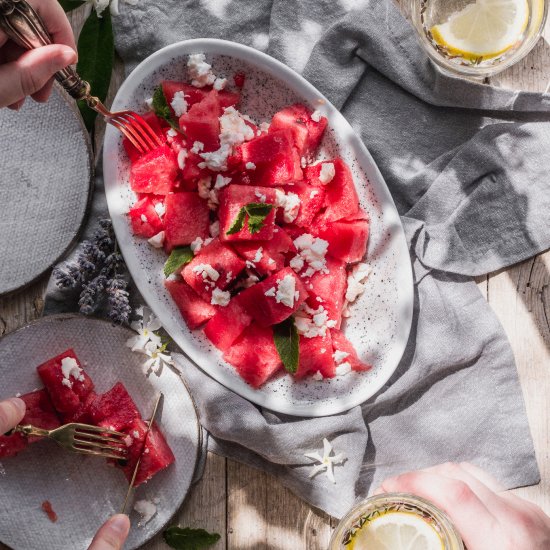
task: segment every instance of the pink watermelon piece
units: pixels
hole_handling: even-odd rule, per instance
[[[82,380],[78,380],[71,375],[66,380],[62,371],[62,363],[63,359],[68,358],[74,359],[82,370],[82,366],[73,349],[69,349],[37,367],[37,371],[45,387],[48,392],[56,410],[61,413],[72,413],[76,411],[89,394],[94,388],[94,384],[83,369],[80,373]]]
[[[293,223],[298,226],[307,228],[311,226],[312,222],[323,206],[325,201],[325,189],[321,187],[309,185],[304,182],[296,182],[292,185],[286,186],[284,189],[287,194],[289,192],[297,194],[300,199],[300,207],[298,214]]]
[[[325,378],[333,378],[335,375],[335,363],[332,355],[333,350],[330,332],[328,330],[325,336],[319,336],[311,338],[300,336],[300,358],[298,370],[294,376],[298,379],[303,378],[308,375],[312,375],[319,371]]]
[[[27,447],[29,443],[27,439],[22,434],[18,433],[14,433],[10,435],[0,435],[0,458],[6,458],[15,456],[22,451]]]
[[[168,105],[170,105],[176,92],[180,91],[184,91],[184,96],[189,107],[200,102],[207,97],[213,87],[197,88],[189,84],[176,81],[164,80],[161,84]],[[239,101],[240,97],[239,93],[223,90],[218,92],[221,111],[230,106],[235,106]],[[217,115],[220,116],[221,112]]]
[[[220,307],[212,319],[210,319],[204,328],[204,333],[215,346],[222,351],[227,351],[235,341],[252,322],[252,318],[241,302],[241,295],[234,296],[226,307]]]
[[[246,267],[245,263],[230,247],[223,244],[216,237],[208,246],[203,246],[190,263],[183,268],[182,275],[187,284],[192,288],[205,300],[210,301],[214,288],[218,288],[222,290],[226,289],[231,283]],[[218,276],[216,280],[204,276],[202,271],[195,270],[201,266],[208,266],[212,268],[217,272]]]
[[[207,202],[196,193],[192,192],[180,192],[167,195],[165,203],[166,210],[164,218],[165,230],[165,249],[169,252],[176,246],[190,245],[198,236],[204,239],[209,237],[210,212]]]
[[[197,154],[193,153],[188,149],[188,154],[185,160],[184,167],[181,173],[182,182],[181,189],[187,191],[196,191],[198,187],[198,180],[203,176],[203,170],[197,166],[205,160]]]
[[[217,91],[213,90],[202,100],[191,107],[188,112],[182,115],[179,120],[179,124],[182,130],[186,134],[188,144],[192,145],[196,141],[202,142],[204,146],[203,152],[210,152],[218,149],[220,145],[219,137],[220,131],[220,126],[219,117],[221,113],[221,109],[219,97]]]
[[[317,149],[321,141],[327,125],[327,121],[326,117],[320,117],[320,121],[314,121],[311,117],[312,111],[302,104],[294,104],[283,109],[274,115],[269,130],[270,134],[275,131],[287,129],[291,131],[294,144],[298,152],[301,157],[309,157],[313,155]]]
[[[301,280],[290,267],[286,267],[261,282],[254,285],[242,291],[240,295],[242,303],[247,311],[261,326],[266,327],[282,322],[295,312],[304,300],[307,298],[308,294]],[[294,278],[295,290],[298,294],[294,298],[292,306],[287,305],[281,301],[277,302],[276,296],[270,294],[276,293],[280,281],[289,276]]]
[[[160,202],[153,200],[152,196],[147,195],[142,198],[129,210],[129,214],[133,232],[136,235],[149,238],[160,232],[163,228],[163,223],[155,209],[155,202]]]
[[[365,219],[329,221],[323,218],[318,224],[315,224],[312,230],[316,235],[329,242],[328,250],[328,254],[334,258],[347,262],[352,263],[362,260],[366,252],[369,234],[369,221]]]
[[[248,219],[246,219],[242,230],[235,234],[227,235],[227,232],[235,221],[242,207],[250,203],[262,203],[275,204],[276,200],[276,194],[274,189],[265,187],[230,184],[222,189],[219,195],[219,208],[218,212],[220,224],[220,239],[223,241],[236,241],[249,240],[260,241],[272,239],[275,222],[275,208],[273,208],[266,218],[261,229],[257,233],[251,234],[248,228]]]
[[[255,324],[251,324],[224,354],[224,360],[235,367],[240,376],[253,387],[257,388],[262,385],[278,371],[282,368],[282,364],[274,343],[272,329],[261,327]]]
[[[79,407],[74,412],[70,413],[66,413],[62,415],[63,423],[70,423],[74,422],[92,424],[92,419],[90,413],[90,409],[92,404],[95,400],[97,398],[97,394],[92,390],[84,399],[81,403]]]
[[[333,349],[334,352],[338,351],[348,353],[348,356],[344,358],[342,362],[348,362],[354,371],[366,371],[371,370],[372,366],[360,360],[353,345],[346,337],[342,331],[337,329],[331,329],[331,333]]]
[[[160,119],[151,111],[140,115],[149,125],[153,131],[162,141],[166,141],[164,122]],[[123,145],[126,152],[132,163],[138,160],[142,155],[130,141],[128,138],[123,138]]]
[[[96,398],[90,406],[89,413],[93,424],[118,431],[120,431],[130,425],[135,418],[140,418],[141,416],[132,398],[129,394],[125,387],[121,382],[117,382],[109,391],[96,397]]]
[[[165,280],[165,285],[179,309],[181,314],[189,328],[193,330],[204,324],[216,314],[216,308],[208,302],[204,301],[188,284],[182,281],[172,280]]]
[[[137,193],[150,193],[158,195],[166,195],[174,190],[178,183],[179,171],[176,154],[168,145],[164,145],[147,153],[138,159],[132,166],[130,172],[130,185],[133,191]]]

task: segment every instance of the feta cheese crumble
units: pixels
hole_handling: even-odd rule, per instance
[[[213,88],[218,91],[220,91],[224,89],[226,87],[227,83],[227,79],[225,78],[216,78],[215,82],[214,80]]]
[[[218,174],[215,181],[214,188],[216,189],[220,189],[226,186],[230,183],[232,178],[228,177],[225,177],[220,174]]]
[[[147,217],[143,214],[141,214],[140,219],[143,223],[147,223],[148,221]]]
[[[62,384],[72,389],[72,383],[70,379],[71,375],[75,380],[82,382],[84,381],[84,375],[82,374],[82,370],[79,366],[77,361],[71,357],[66,357],[61,360],[61,369],[63,376]]]
[[[193,272],[201,275],[204,280],[209,279],[215,282],[219,279],[220,275],[218,271],[209,264],[199,264],[191,268]]]
[[[255,170],[256,168],[256,167],[255,163],[251,162],[247,162],[245,165],[246,169],[249,170]]]
[[[220,230],[220,224],[218,220],[215,220],[209,227],[209,232],[212,238],[219,236]]]
[[[261,203],[265,203],[266,201],[266,195],[261,193],[260,191],[256,190],[255,191],[255,196],[259,199]]]
[[[204,54],[200,53],[190,55],[187,63],[188,73],[191,80],[191,84],[196,87],[201,88],[205,86],[214,84],[216,80],[216,76],[213,74],[211,65],[206,63]]]
[[[347,288],[345,297],[348,302],[353,302],[365,291],[365,282],[370,274],[371,270],[370,266],[365,263],[359,263],[353,268],[352,272],[348,275],[347,284]]]
[[[313,198],[319,194],[319,190],[317,189],[315,189],[310,192],[310,198]]]
[[[259,127],[262,133],[263,132],[268,132],[270,127],[270,123],[265,121],[260,123]]]
[[[307,166],[307,159],[305,157],[301,157],[300,162],[302,170],[303,168],[304,170]]]
[[[349,353],[338,350],[335,350],[334,354],[333,352],[333,357],[334,361],[338,364],[340,363],[349,356]]]
[[[193,145],[191,149],[191,152],[195,154],[199,154],[204,148],[204,143],[203,143],[199,141],[194,141]]]
[[[231,298],[230,292],[226,291],[222,291],[220,288],[215,288],[212,293],[211,302],[212,305],[218,305],[224,307],[228,305]]]
[[[154,517],[157,512],[157,508],[154,503],[146,499],[142,499],[135,502],[134,509],[141,517],[140,525],[145,525]]]
[[[316,371],[312,376],[312,379],[318,381],[322,381],[324,378],[321,372],[320,371]]]
[[[199,252],[203,244],[203,239],[199,236],[190,243],[190,247],[193,253],[195,254]]]
[[[350,363],[349,362],[345,362],[340,364],[336,367],[335,372],[337,376],[344,376],[352,372],[352,368]]]
[[[173,138],[177,137],[178,133],[175,129],[171,128],[166,132],[167,137],[169,137]]]
[[[296,298],[295,293],[295,286],[296,282],[295,278],[291,275],[287,275],[282,279],[277,281],[277,289],[275,297],[277,303],[282,303],[288,307],[292,308],[294,306],[294,302]]]
[[[299,256],[297,256],[291,260],[290,265],[295,270],[301,263],[295,258],[300,257],[308,266],[306,270],[302,275],[304,277],[311,277],[315,272],[319,271],[328,275],[329,271],[326,267],[326,255],[328,247],[328,241],[314,237],[310,234],[304,233],[294,240],[294,244],[298,251]]]
[[[161,231],[149,239],[148,238],[148,243],[152,245],[154,248],[158,248],[159,249],[163,247],[165,236],[165,231]]]
[[[311,119],[315,122],[320,122],[321,116],[322,116],[319,110],[314,110],[311,115]]]
[[[166,208],[163,202],[157,202],[154,206],[154,208],[159,218],[162,218],[164,215],[166,211]]]
[[[311,338],[318,336],[325,336],[327,330],[336,326],[336,321],[328,319],[328,313],[321,304],[318,309],[314,310],[305,304],[303,304],[296,313],[295,322],[298,333],[303,335],[304,337]]]
[[[265,296],[270,297],[275,297],[276,292],[276,288],[275,287],[271,287],[271,288],[267,290],[264,294]]]
[[[335,167],[333,163],[323,163],[320,170],[319,179],[321,183],[325,185],[331,182],[335,176]]]
[[[185,165],[185,161],[188,155],[188,153],[186,149],[181,149],[178,153],[177,158],[178,168],[179,166],[180,170],[184,170]]]
[[[188,104],[185,98],[185,95],[183,91],[176,91],[170,104],[176,116],[179,117],[186,113],[188,109]]]
[[[282,191],[276,188],[276,206],[283,208],[283,218],[286,223],[291,223],[295,220],[298,215],[301,203],[299,196],[297,194],[290,192],[286,194]]]

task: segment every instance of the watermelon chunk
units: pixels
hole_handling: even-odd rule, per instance
[[[136,235],[149,238],[160,232],[163,228],[163,223],[155,209],[155,202],[150,195],[146,195],[141,199],[129,210],[129,214],[133,232]]]
[[[19,433],[15,433],[10,435],[0,435],[0,458],[6,458],[10,457],[15,456],[20,452],[24,450],[29,444],[26,437]]]
[[[327,125],[327,121],[326,117],[320,117],[319,121],[314,121],[311,117],[312,111],[302,104],[294,104],[283,109],[274,115],[269,130],[270,133],[280,130],[288,129],[292,134],[294,145],[301,157],[309,157],[313,155],[317,149],[321,141]]]
[[[227,232],[235,221],[242,207],[250,203],[260,203],[262,202],[275,205],[276,199],[276,194],[274,189],[264,187],[230,184],[222,189],[219,195],[219,208],[218,212],[220,224],[220,240],[225,241],[249,240],[260,241],[272,239],[275,222],[275,208],[273,208],[264,221],[262,228],[257,233],[251,234],[248,228],[248,220],[246,220],[242,230],[235,234],[227,235]]]
[[[90,409],[92,404],[95,400],[97,398],[97,394],[92,390],[85,398],[81,403],[79,407],[74,412],[70,413],[66,413],[62,415],[63,423],[70,423],[75,422],[92,424],[92,419],[90,413]]]
[[[298,214],[293,223],[298,226],[307,227],[311,226],[314,219],[323,206],[325,201],[325,188],[318,186],[314,186],[301,182],[296,182],[291,186],[285,186],[285,192],[291,192],[297,194],[300,199],[300,207]]]
[[[118,431],[120,431],[129,426],[135,418],[140,418],[141,416],[133,400],[122,383],[118,381],[110,390],[103,394],[98,396],[93,402],[90,407],[89,413],[92,420],[93,424]]]
[[[56,410],[62,413],[71,413],[75,412],[93,389],[94,385],[90,378],[84,371],[73,349],[69,349],[37,367],[37,371],[49,394]],[[64,361],[64,359],[68,359],[76,361],[79,371],[77,379],[71,371],[67,379],[63,374],[62,365],[65,364],[69,366],[74,361]]]
[[[234,296],[226,307],[220,307],[215,315],[206,325],[204,329],[204,333],[215,346],[224,352],[228,350],[235,341],[250,324],[253,321],[251,316],[242,305],[242,300],[241,295]]]
[[[179,309],[181,314],[189,328],[193,330],[201,326],[216,314],[216,308],[208,302],[204,301],[188,284],[182,281],[172,280],[165,280],[165,285]]]
[[[182,82],[166,80],[161,83],[164,95],[169,106],[172,102],[174,95],[177,91],[183,91],[188,106],[190,107],[206,98],[212,89],[211,87],[198,88],[194,86]],[[239,93],[223,90],[218,92],[219,101],[221,110],[218,115],[219,117],[224,108],[231,106],[235,106],[241,97]],[[173,113],[173,109],[170,107]]]
[[[165,129],[163,126],[163,122],[151,111],[140,115],[149,125],[155,134],[164,141],[166,140]],[[123,138],[123,145],[126,152],[132,163],[138,160],[142,155],[130,141],[128,138]]]
[[[369,234],[369,221],[365,219],[329,221],[324,218],[312,226],[312,232],[329,243],[328,250],[328,254],[337,259],[351,263],[359,261],[365,256]]]
[[[175,246],[189,245],[198,237],[205,239],[209,236],[210,212],[207,202],[196,193],[192,192],[180,192],[167,195],[165,203],[166,210],[164,218],[165,230],[165,248],[169,253]]]
[[[245,166],[249,163],[255,164],[255,169],[247,171],[252,182],[266,186],[274,186],[302,179],[303,175],[300,163],[300,157],[293,144],[292,134],[290,130],[280,130],[261,135],[245,143],[240,146],[240,153]]]
[[[334,378],[336,366],[332,355],[333,349],[330,332],[328,330],[324,336],[318,336],[311,338],[300,336],[300,357],[299,368],[295,374],[295,378],[300,379],[310,374],[314,374],[319,371],[324,378]]]
[[[203,246],[190,263],[185,266],[182,272],[182,276],[187,283],[192,288],[205,300],[210,301],[214,288],[218,288],[222,290],[226,289],[237,276],[243,271],[246,266],[245,262],[228,246],[225,245],[216,238],[208,246]],[[217,274],[212,273],[212,276],[203,270],[199,270],[200,266],[206,266],[213,269]]]
[[[133,191],[137,193],[150,193],[158,195],[166,195],[174,190],[178,183],[179,169],[175,152],[168,145],[164,145],[147,153],[138,159],[132,166],[130,172],[130,185]]]
[[[331,333],[333,349],[334,352],[340,351],[349,354],[340,362],[346,362],[350,364],[353,370],[358,371],[365,371],[370,370],[372,366],[360,360],[353,345],[346,337],[342,331],[335,329],[331,329]]]
[[[272,275],[263,281],[252,286],[242,291],[240,295],[242,303],[247,311],[261,326],[265,327],[282,322],[295,312],[308,295],[306,290],[301,280],[289,266]],[[283,301],[277,301],[276,293],[280,286],[280,282],[288,277],[294,278],[295,291],[298,295],[293,297],[292,305],[285,304]]]
[[[213,90],[202,100],[191,107],[188,112],[182,115],[179,120],[179,124],[182,130],[186,135],[188,143],[192,145],[196,141],[202,142],[204,146],[203,152],[210,152],[216,150],[220,147],[219,134],[220,136],[220,124],[219,117],[221,113],[221,108],[217,90]]]
[[[265,328],[252,324],[246,328],[240,337],[226,352],[223,357],[229,363],[234,366],[241,377],[253,387],[258,388],[282,368],[282,363],[274,344],[272,328]]]

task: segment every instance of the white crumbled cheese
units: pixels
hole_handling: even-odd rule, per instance
[[[319,190],[317,189],[315,189],[310,192],[310,198],[314,198],[315,196],[319,194]]]
[[[218,220],[217,220],[210,224],[209,230],[211,237],[215,238],[215,237],[219,236],[220,230],[220,224]]]
[[[178,133],[175,129],[171,128],[166,132],[167,137],[173,137],[171,138],[177,137]]]
[[[257,263],[261,261],[263,254],[263,248],[261,247],[259,247],[256,252],[254,259],[252,261],[255,263]]]
[[[196,254],[199,252],[202,247],[204,243],[203,239],[199,236],[190,243],[190,247],[193,253]]]
[[[321,116],[322,116],[319,110],[315,110],[311,115],[311,119],[315,122],[320,122]]]
[[[322,381],[324,378],[321,372],[319,371],[318,371],[312,375],[312,379],[318,381]]]
[[[61,383],[69,388],[72,388],[72,382],[70,380],[66,379],[62,379]]]
[[[300,208],[301,202],[299,197],[297,194],[290,192],[286,194],[282,191],[276,188],[276,206],[283,208],[283,217],[284,221],[288,223],[292,223],[296,218],[298,214]]]
[[[335,169],[334,164],[329,162],[330,163],[324,163],[322,164],[319,176],[319,180],[325,185],[332,181],[335,176]]]
[[[359,263],[353,268],[352,272],[348,275],[347,284],[347,288],[345,297],[348,302],[353,302],[365,291],[365,282],[370,274],[371,270],[370,266],[365,263]]]
[[[246,273],[248,274],[247,278],[243,280],[241,284],[244,289],[248,288],[252,286],[258,282],[259,280],[258,276],[254,275],[256,274]]]
[[[269,264],[267,265],[272,265],[276,263],[274,259],[273,261],[273,258],[269,258],[267,263]]]
[[[195,154],[199,154],[204,148],[204,143],[199,141],[194,141],[193,145],[191,149],[191,152]]]
[[[327,324],[328,318],[328,313],[323,307],[323,310],[317,314],[313,315],[313,321],[316,327],[322,327]]]
[[[322,299],[319,295],[318,297],[317,295],[316,300],[317,301],[320,303],[323,303],[324,302],[323,297]]]
[[[183,170],[185,166],[185,161],[188,155],[188,153],[186,149],[181,149],[178,153],[177,159],[179,170]]]
[[[227,83],[227,79],[225,78],[216,78],[215,82],[214,80],[213,88],[218,91],[220,91],[224,89],[226,87]]]
[[[159,218],[162,218],[164,215],[166,211],[166,208],[163,202],[157,202],[154,206],[154,208]]]
[[[220,288],[215,288],[212,293],[211,302],[212,305],[218,305],[224,307],[228,305],[231,298],[230,292],[226,291],[222,291]]]
[[[155,248],[162,248],[162,247],[164,243],[165,236],[165,232],[164,231],[160,231],[159,233],[148,239],[148,243],[150,244]]]
[[[71,357],[66,357],[61,360],[61,369],[63,376],[62,384],[70,388],[72,387],[72,383],[70,379],[71,375],[75,380],[82,382],[84,381],[84,375],[82,374],[82,370],[79,366],[77,361]]]
[[[19,397],[17,398],[21,397],[22,394],[19,392],[18,391],[15,395],[15,397]]]
[[[308,265],[306,271],[301,275],[304,277],[310,277],[317,271],[327,274],[328,270],[326,267],[326,258],[325,258],[328,247],[328,241],[314,237],[310,234],[304,233],[294,240],[294,244],[298,250],[300,258]],[[297,261],[293,263],[297,266]],[[291,262],[291,267],[293,267]]]
[[[140,218],[143,223],[147,223],[148,221],[147,217],[143,214],[141,214]]]
[[[204,199],[208,199],[210,194],[210,190],[212,183],[212,178],[210,176],[203,178],[199,179],[198,184],[198,193],[200,197]]]
[[[150,450],[149,448],[145,448],[144,453],[145,454],[149,454]]]
[[[127,435],[123,440],[125,445],[128,447],[130,447],[132,444],[134,440],[130,435]]]
[[[230,283],[233,277],[232,271],[228,271],[226,275],[226,283]]]
[[[255,170],[256,168],[256,167],[255,163],[251,162],[247,162],[245,165],[245,168],[248,170]]]
[[[152,502],[144,499],[136,501],[134,505],[134,509],[141,517],[140,525],[146,525],[155,515],[157,513],[157,509],[156,505]]]
[[[342,316],[343,318],[347,318],[351,317],[351,312],[349,308],[348,306],[347,308],[347,301],[346,304],[343,309],[342,312]]]
[[[305,157],[301,157],[300,162],[302,170],[303,168],[304,170],[307,166],[307,159]]]
[[[336,363],[339,364],[350,355],[348,352],[341,351],[339,350],[335,350],[333,354],[333,358]]]
[[[275,297],[277,303],[282,303],[288,307],[292,308],[294,306],[295,296],[295,287],[296,281],[293,275],[287,275],[282,279],[277,281],[277,291]]]
[[[216,189],[220,189],[226,186],[230,183],[232,178],[228,177],[225,177],[220,174],[218,174],[215,181],[214,188]]]
[[[188,108],[188,104],[185,99],[185,95],[183,91],[176,91],[171,102],[171,106],[176,116],[179,117],[186,113]]]
[[[133,430],[132,434],[135,439],[139,438],[139,434],[140,435],[138,431],[137,430]]]
[[[296,272],[300,272],[306,263],[304,261],[300,255],[296,255],[295,257],[290,260],[289,264],[292,269]]]
[[[261,203],[265,203],[266,201],[266,195],[261,193],[260,191],[256,190],[255,192],[255,196],[259,199]]]
[[[153,110],[153,99],[152,97],[150,98],[145,99],[145,103],[147,107],[149,110]]]
[[[259,127],[262,132],[268,132],[270,127],[270,124],[271,123],[263,121],[265,122],[260,123]]]
[[[190,55],[188,59],[187,65],[189,77],[191,80],[191,84],[196,87],[201,88],[205,86],[214,84],[216,77],[211,70],[212,68],[210,64],[206,63],[204,54],[200,53]]]
[[[321,348],[320,351],[321,354],[325,354],[326,352],[326,348]]]
[[[217,281],[220,275],[218,271],[213,268],[210,264],[200,264],[193,267],[192,270],[193,272],[201,275],[203,279],[210,279],[213,281]]]
[[[328,313],[321,304],[318,309],[315,310],[311,308],[304,303],[297,312],[295,318],[295,322],[298,333],[303,335],[304,337],[311,338],[318,336],[325,336],[327,330],[336,326],[336,320],[328,320]]]
[[[335,372],[337,376],[344,376],[352,372],[352,368],[350,363],[349,362],[345,362],[340,364],[336,367]]]
[[[227,169],[226,162],[231,150],[230,146],[227,144],[222,144],[220,149],[212,152],[202,153],[199,155],[205,160],[197,165],[201,168],[207,168],[214,171],[222,171]]]
[[[265,296],[270,297],[275,297],[276,291],[275,287],[271,287],[271,288],[267,290],[264,294]]]

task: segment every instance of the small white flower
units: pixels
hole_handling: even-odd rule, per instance
[[[159,330],[162,326],[160,322],[152,313],[148,308],[141,307],[136,310],[136,312],[142,319],[131,323],[131,328],[138,334],[127,340],[126,345],[131,348],[132,351],[147,354],[146,348],[147,344],[151,342],[156,347],[161,347],[161,339],[154,331]]]
[[[333,452],[332,446],[326,438],[323,438],[323,444],[324,448],[322,457],[318,452],[310,453],[305,453],[305,456],[319,463],[314,465],[309,476],[310,479],[322,471],[326,471],[326,475],[332,483],[336,483],[333,470],[334,465],[343,463],[346,459],[345,455],[342,453],[332,456]]]
[[[173,365],[174,361],[169,354],[164,353],[165,346],[158,347],[151,341],[145,345],[145,352],[149,359],[144,363],[143,368],[144,373],[147,375],[152,372],[159,375],[162,367],[166,365]]]

